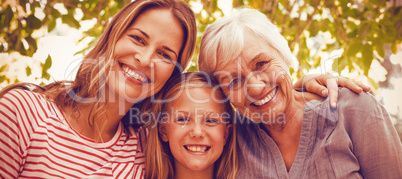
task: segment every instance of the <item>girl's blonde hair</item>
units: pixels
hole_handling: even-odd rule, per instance
[[[215,81],[211,80],[206,73],[198,72],[189,72],[180,75],[173,79],[167,82],[165,88],[156,95],[157,102],[152,104],[154,107],[152,111],[149,111],[154,118],[153,123],[153,127],[151,127],[146,149],[146,156],[145,179],[170,179],[174,177],[174,159],[168,143],[162,140],[158,132],[158,126],[161,118],[165,116],[159,115],[166,110],[166,106],[174,97],[178,97],[185,89],[192,88],[212,88],[215,93],[210,95],[218,96],[222,99],[221,101],[225,106],[225,110],[230,116],[227,122],[233,125],[228,137],[227,142],[219,159],[214,163],[214,177],[220,179],[224,179],[235,178],[238,166],[237,153],[235,117],[234,111],[230,103],[226,98],[224,94]]]
[[[45,86],[40,86],[28,83],[21,83],[12,85],[3,89],[0,93],[0,98],[11,89],[20,88],[45,94],[49,98],[60,108],[71,107],[76,113],[81,105],[86,105],[83,103],[91,103],[92,107],[88,123],[91,125],[95,117],[99,115],[106,110],[106,105],[102,100],[104,97],[105,86],[108,79],[107,75],[111,68],[113,61],[114,50],[116,43],[126,30],[136,19],[141,13],[149,9],[169,9],[173,16],[181,25],[184,32],[184,39],[182,47],[179,54],[178,63],[180,66],[176,68],[170,76],[179,75],[189,63],[195,48],[196,38],[196,24],[194,14],[187,4],[178,0],[136,0],[126,6],[117,13],[103,32],[93,49],[88,53],[82,62],[78,70],[76,77],[74,81],[58,81]]]

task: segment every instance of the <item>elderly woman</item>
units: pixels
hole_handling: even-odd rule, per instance
[[[237,178],[402,178],[402,145],[385,109],[369,94],[365,93],[357,94],[345,88],[339,90],[338,106],[335,110],[331,108],[328,100],[312,93],[300,92],[293,89],[288,69],[292,56],[286,41],[273,24],[267,19],[265,15],[256,10],[246,9],[240,9],[233,14],[217,21],[208,27],[202,40],[199,61],[199,68],[215,78],[220,84],[225,94],[240,113],[248,119],[240,120],[237,131],[240,170]]]

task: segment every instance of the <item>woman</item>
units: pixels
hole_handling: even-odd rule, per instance
[[[155,123],[158,126],[151,128],[146,150],[146,167],[145,178],[150,179],[182,178],[203,179],[223,178],[227,179],[235,177],[237,169],[237,161],[235,131],[233,120],[234,114],[231,105],[225,98],[222,91],[210,79],[206,74],[198,72],[190,72],[184,74],[173,80],[168,82],[166,87],[157,98],[160,101],[164,101],[164,103],[155,104],[154,110],[152,114],[158,114]]]
[[[130,126],[124,126],[121,121],[122,117],[135,104],[159,91],[173,74],[179,74],[183,68],[187,66],[194,50],[196,38],[196,25],[193,12],[186,3],[175,0],[136,0],[119,11],[105,30],[95,46],[84,59],[73,82],[56,82],[43,87],[26,84],[15,85],[3,90],[0,96],[0,122],[3,127],[0,130],[0,178],[35,177],[39,176],[43,178],[142,178],[144,167],[144,144],[145,134],[143,129],[135,130]],[[26,90],[9,90],[21,87]]]
[[[240,120],[237,126],[237,136],[239,148],[239,173],[238,178],[402,178],[402,145],[385,109],[370,95],[366,93],[356,94],[345,88],[340,89],[338,105],[336,109],[329,108],[329,100],[312,93],[302,93],[293,89],[289,71],[289,66],[292,55],[285,39],[278,31],[276,27],[260,11],[249,9],[241,9],[231,15],[216,21],[207,28],[201,43],[199,66],[200,70],[214,76],[221,86],[225,94],[240,113],[248,119]]]

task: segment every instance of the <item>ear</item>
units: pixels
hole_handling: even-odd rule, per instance
[[[159,126],[158,124],[158,128],[159,134],[161,138],[164,142],[168,142],[168,136],[166,132],[166,129],[164,124],[160,124]]]
[[[225,129],[224,135],[225,143],[226,143],[230,133],[232,132],[232,124],[227,124],[226,127],[226,131]]]

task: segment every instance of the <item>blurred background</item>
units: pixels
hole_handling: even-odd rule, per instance
[[[282,0],[277,1],[265,0],[185,0],[192,8],[196,15],[198,30],[197,48],[191,64],[187,71],[197,71],[197,59],[200,41],[207,25],[225,15],[229,14],[237,7],[249,7],[257,9],[266,14],[271,21],[278,26],[279,30],[288,41],[294,56],[291,72],[294,81],[306,74],[321,74],[330,73],[337,76],[342,76],[371,86],[373,95],[383,104],[390,114],[397,130],[402,139],[402,0],[292,0],[288,1]],[[131,1],[127,0],[70,0],[66,1],[56,0],[2,0],[0,6],[0,89],[17,82],[32,82],[38,84],[46,84],[60,80],[74,80],[76,70],[81,60],[90,49],[114,14]]]

